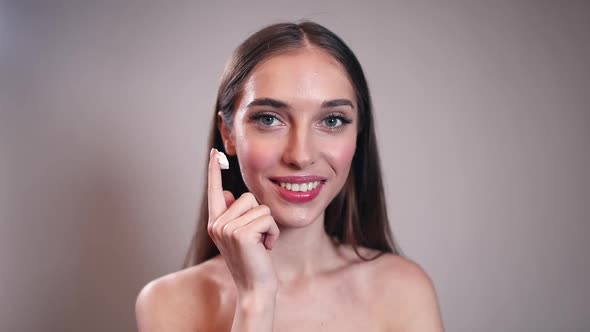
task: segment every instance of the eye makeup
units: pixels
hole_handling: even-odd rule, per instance
[[[248,116],[249,120],[262,127],[273,127],[281,125],[285,123],[281,120],[279,115],[273,112],[262,111],[260,112],[254,113]]]

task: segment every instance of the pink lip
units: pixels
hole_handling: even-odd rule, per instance
[[[287,176],[283,177],[274,177],[270,179],[275,183],[281,197],[286,200],[293,203],[303,203],[311,201],[316,198],[319,194],[321,190],[324,185],[325,177],[317,176]],[[279,182],[290,183],[305,183],[314,182],[316,181],[320,181],[320,184],[315,188],[309,191],[303,192],[296,192],[288,190],[280,186]]]

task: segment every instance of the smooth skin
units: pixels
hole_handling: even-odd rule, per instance
[[[354,155],[358,118],[353,88],[346,74],[337,62],[321,50],[312,47],[298,52],[275,56],[255,69],[246,82],[231,128],[220,120],[219,125],[227,152],[238,156],[244,181],[250,191],[237,199],[224,189],[215,150],[210,154],[208,181],[209,215],[208,232],[222,254],[198,265],[156,279],[144,287],[137,298],[136,313],[139,332],[187,331],[404,331],[437,332],[443,330],[436,294],[431,280],[418,264],[396,255],[387,254],[368,262],[359,259],[349,245],[336,245],[323,230],[324,210],[344,184]],[[311,202],[299,203],[289,202],[280,196],[277,185],[270,178],[289,175],[317,175],[327,178],[319,195]],[[361,247],[363,256],[372,256],[377,252]],[[253,102],[270,99],[281,103]]]

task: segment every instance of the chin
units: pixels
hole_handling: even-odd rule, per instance
[[[314,213],[313,208],[295,207],[287,208],[283,206],[278,206],[273,209],[273,207],[270,207],[272,215],[275,220],[279,226],[290,228],[301,228],[309,226],[320,219],[323,215],[323,209],[321,213]]]

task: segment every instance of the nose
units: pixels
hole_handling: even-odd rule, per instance
[[[286,147],[283,154],[283,162],[290,166],[289,167],[297,169],[304,169],[311,165],[315,162],[317,153],[317,146],[314,144],[312,135],[307,128],[294,128],[289,134]]]

